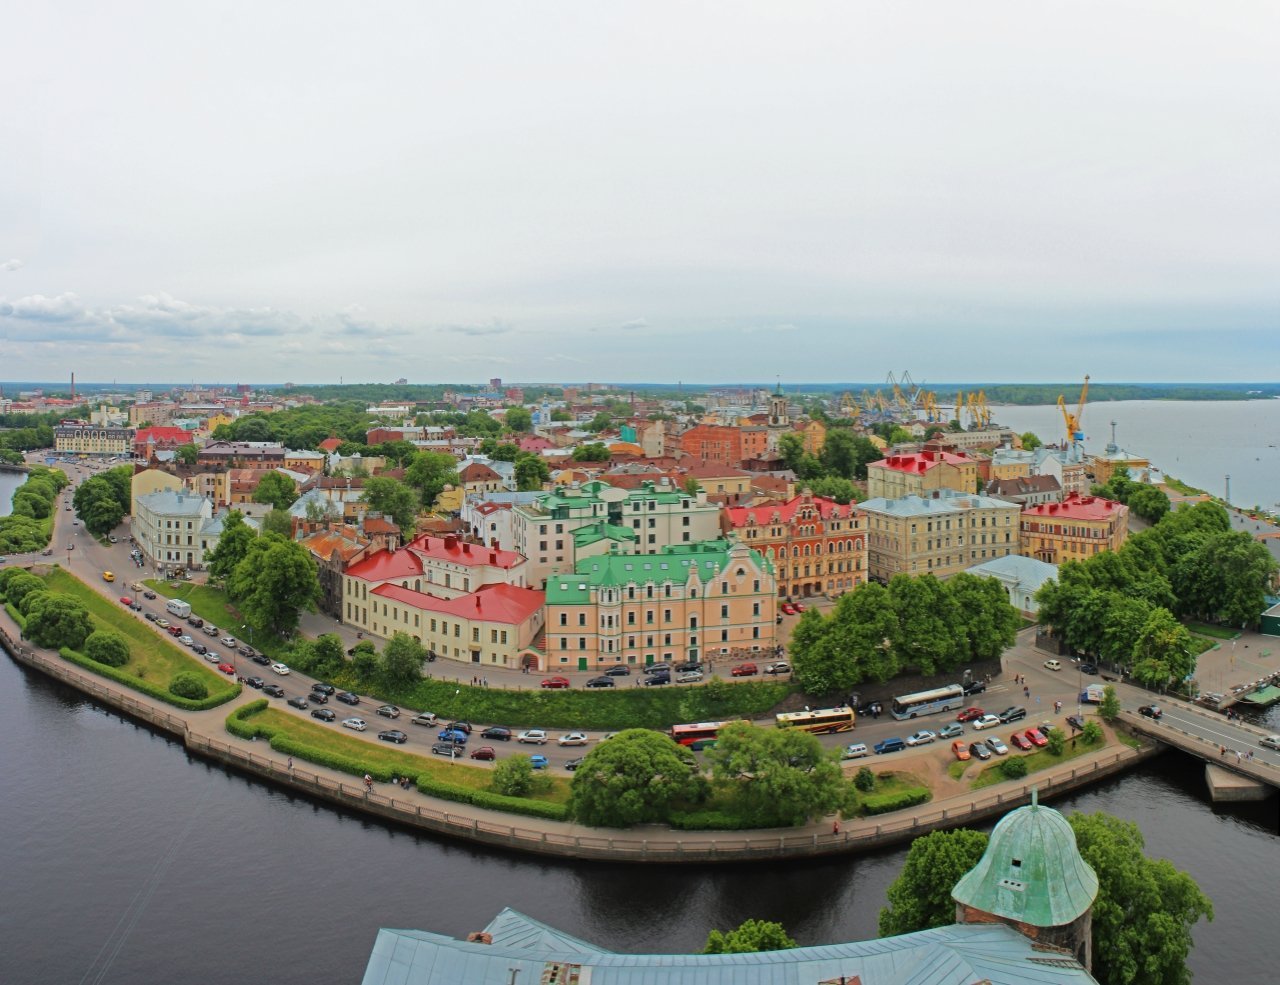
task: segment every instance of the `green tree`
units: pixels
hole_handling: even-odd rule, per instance
[[[722,729],[718,740],[706,755],[715,778],[724,783],[733,782],[732,800],[739,815],[759,826],[790,826],[802,823],[811,817],[833,811],[842,801],[847,790],[839,764],[825,756],[824,749],[815,736],[798,729],[759,729],[747,722],[736,722]]]
[[[518,491],[537,491],[542,489],[544,484],[550,479],[550,470],[546,461],[539,455],[531,453],[522,453],[515,461],[515,474]]]
[[[1065,751],[1065,737],[1062,731],[1057,728],[1053,728],[1049,733],[1047,737],[1047,749],[1049,753],[1056,757],[1062,756]]]
[[[893,639],[902,666],[918,669],[922,674],[929,675],[941,670],[954,669],[962,660],[965,650],[955,639],[953,628],[960,620],[954,601],[944,585],[932,575],[914,576],[899,574],[892,578],[888,587],[890,604],[898,623]]]
[[[1011,756],[1000,763],[998,768],[1005,779],[1019,779],[1025,777],[1029,771],[1025,757],[1019,756]]]
[[[905,444],[911,443],[915,438],[907,429],[900,427],[894,427],[891,431],[887,440],[890,445]]]
[[[530,756],[517,754],[498,761],[491,773],[490,786],[495,792],[505,796],[518,797],[528,796],[534,788],[535,773]]]
[[[831,475],[846,479],[852,479],[855,475],[859,459],[856,436],[848,429],[832,429],[826,434],[819,458],[825,470]]]
[[[1027,431],[1020,435],[1023,450],[1031,451],[1040,448],[1043,443],[1039,437],[1033,432]]]
[[[1092,745],[1101,742],[1104,737],[1103,730],[1096,720],[1091,719],[1085,723],[1080,736],[1086,745]]]
[[[1014,644],[1021,621],[1019,614],[1009,602],[1006,590],[995,578],[975,576],[961,571],[943,584],[953,601],[957,618],[954,626],[956,634],[965,643],[968,661],[977,662],[997,660],[1006,649]]]
[[[722,933],[716,929],[710,931],[702,954],[748,953],[789,949],[796,947],[796,942],[788,936],[783,926],[777,922],[747,919],[737,929]]]
[[[613,423],[612,415],[604,411],[600,411],[590,421],[584,425],[584,430],[596,433],[609,429]]]
[[[705,792],[705,782],[689,759],[687,751],[664,734],[646,729],[629,729],[591,750],[573,776],[570,804],[574,817],[583,824],[600,827],[627,827],[635,824],[665,821],[673,804],[701,799]]]
[[[881,937],[895,936],[955,923],[955,905],[951,895],[956,883],[980,862],[988,844],[988,836],[981,832],[961,828],[948,831],[938,831],[914,838],[899,876],[887,889],[888,906],[880,910],[878,930]]]
[[[374,644],[368,640],[361,640],[353,649],[351,657],[351,667],[353,671],[361,681],[366,682],[370,681],[378,674],[379,666],[378,656]]]
[[[573,415],[563,408],[556,408],[551,411],[550,418],[552,422],[568,422],[573,420]]]
[[[125,639],[117,633],[104,630],[96,630],[87,637],[84,644],[85,655],[90,659],[102,664],[115,667],[124,666],[130,658],[130,649]]]
[[[174,695],[192,700],[202,700],[208,696],[208,689],[201,677],[193,672],[180,672],[174,676],[169,686],[169,691]]]
[[[122,508],[117,498],[113,487],[104,476],[94,476],[81,483],[73,497],[73,505],[80,520],[91,533],[98,536],[105,535],[117,526],[125,515],[127,507]]]
[[[1133,665],[1131,677],[1149,686],[1162,688],[1190,676],[1194,669],[1195,659],[1191,653],[1191,635],[1167,610],[1158,608],[1152,611],[1133,644],[1132,655]]]
[[[863,766],[856,773],[853,783],[857,790],[865,793],[869,793],[875,789],[876,783],[876,777],[872,770],[868,767]]]
[[[1153,524],[1159,522],[1170,510],[1171,506],[1168,496],[1160,489],[1154,486],[1143,484],[1134,489],[1130,494],[1127,503],[1132,513]]]
[[[532,415],[530,411],[522,407],[511,407],[506,410],[504,417],[504,423],[509,430],[514,433],[528,433],[532,427]]]
[[[400,529],[406,541],[412,538],[415,531],[419,506],[418,494],[413,488],[393,478],[374,477],[365,480],[362,499],[372,511],[379,512],[389,517]]]
[[[690,497],[696,497],[698,493],[702,490],[702,485],[695,477],[689,476],[685,481],[682,488],[686,495]]]
[[[1114,686],[1108,683],[1104,688],[1104,698],[1099,707],[1099,715],[1108,722],[1114,722],[1119,716],[1121,705]]]
[[[293,527],[291,514],[285,510],[272,508],[261,520],[261,530],[263,534],[272,534],[285,539],[291,539]]]
[[[422,666],[426,659],[426,652],[421,643],[405,632],[396,632],[384,647],[381,657],[380,673],[385,683],[392,688],[409,687],[420,679]]]
[[[189,466],[196,464],[198,457],[199,450],[195,444],[186,444],[178,447],[175,451],[175,459],[181,464]]]
[[[284,510],[293,504],[297,498],[296,488],[292,479],[277,471],[270,471],[261,477],[253,495],[254,503],[270,503],[274,508]]]
[[[857,500],[857,489],[851,480],[837,476],[827,476],[815,479],[809,482],[810,491],[816,495],[826,497],[844,506]]]
[[[450,454],[437,452],[419,452],[412,460],[406,470],[405,481],[418,491],[420,501],[424,508],[431,508],[446,485],[456,485],[459,481],[457,470],[457,461]]]
[[[606,446],[600,441],[577,446],[572,453],[572,461],[577,462],[591,462],[596,463],[610,461],[611,454]]]
[[[225,582],[249,550],[249,546],[257,535],[253,528],[244,522],[244,515],[238,510],[231,510],[224,519],[222,531],[214,548],[206,557],[206,563],[210,574],[216,581]]]
[[[246,555],[235,568],[228,582],[228,591],[237,599],[246,618],[254,625],[283,636],[291,635],[297,626],[301,609],[313,609],[320,595],[316,565],[309,552],[299,543],[283,539],[273,534],[265,534],[252,542]]]
[[[1092,951],[1099,958],[1092,971],[1102,985],[1187,985],[1192,978],[1185,962],[1192,946],[1191,930],[1201,918],[1213,919],[1213,905],[1188,874],[1178,871],[1168,860],[1147,858],[1143,839],[1137,824],[1101,813],[1086,815],[1075,812],[1067,818],[1075,834],[1078,851],[1099,877],[1099,892],[1092,911]]]
[[[25,635],[38,645],[53,649],[69,648],[80,651],[93,628],[88,612],[80,601],[70,596],[58,593],[52,595],[43,605],[28,614]]]
[[[778,448],[779,454],[785,467],[799,474],[800,465],[806,454],[803,435],[793,432],[785,432],[778,438]]]
[[[27,571],[20,568],[4,569],[3,574],[6,579],[3,583],[5,599],[21,612],[26,596],[32,593],[45,590],[45,584],[43,580]]]

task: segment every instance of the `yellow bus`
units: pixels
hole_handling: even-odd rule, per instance
[[[850,731],[855,727],[855,710],[847,705],[833,708],[776,714],[776,727],[781,728],[798,728],[816,734],[836,733]]]

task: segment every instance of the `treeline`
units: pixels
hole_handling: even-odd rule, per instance
[[[1215,386],[1175,384],[1090,384],[1088,394],[1089,403],[1128,400],[1164,400],[1204,401],[1211,400],[1246,400],[1273,396],[1280,392],[1273,384],[1265,394],[1249,393],[1245,388],[1229,385]],[[1074,405],[1079,399],[1081,381],[1061,384],[1001,384],[969,386],[966,391],[983,390],[988,402],[1018,405],[1036,405],[1055,404],[1060,396],[1064,397],[1068,405]],[[940,395],[947,392],[945,388],[937,388]]]
[[[489,391],[487,385],[438,383],[430,384],[368,384],[320,385],[295,386],[288,392],[307,395],[321,401],[358,401],[367,405],[397,404],[442,401],[447,390],[459,394],[476,394]],[[532,402],[546,396],[561,397],[562,389],[558,386],[526,386],[522,388],[526,402]]]
[[[51,534],[52,522],[51,518],[56,507],[58,494],[70,482],[62,470],[33,465],[25,482],[13,493],[11,514],[0,518],[0,553],[25,553],[43,549],[48,545]]]
[[[65,418],[83,418],[88,416],[88,407],[81,407],[73,410],[59,411],[40,414],[28,414],[10,413],[0,414],[0,461],[19,465],[23,460],[22,452],[54,446],[53,426]]]
[[[928,675],[998,658],[1014,642],[1021,620],[998,581],[961,573],[944,582],[929,574],[918,576],[898,574],[886,586],[871,581],[842,596],[829,616],[807,609],[792,634],[790,648],[796,678],[809,695],[844,694],[863,681],[883,682],[908,670]]]

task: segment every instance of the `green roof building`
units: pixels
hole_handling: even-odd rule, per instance
[[[996,825],[981,861],[956,884],[952,894],[957,906],[957,924],[1004,922],[1036,942],[1068,950],[1086,969],[1091,968],[1091,909],[1098,891],[1098,876],[1079,853],[1072,828],[1060,812],[1039,804],[1034,789],[1031,804],[1009,813]]]

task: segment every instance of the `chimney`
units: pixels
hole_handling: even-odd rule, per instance
[[[457,537],[453,534],[446,534],[444,538],[444,546],[446,550],[453,550],[457,545]]]
[[[495,565],[498,563],[498,555],[496,551],[490,550],[490,564]]]
[[[471,552],[471,546],[469,542],[464,542],[461,544],[463,553],[470,554]]]

